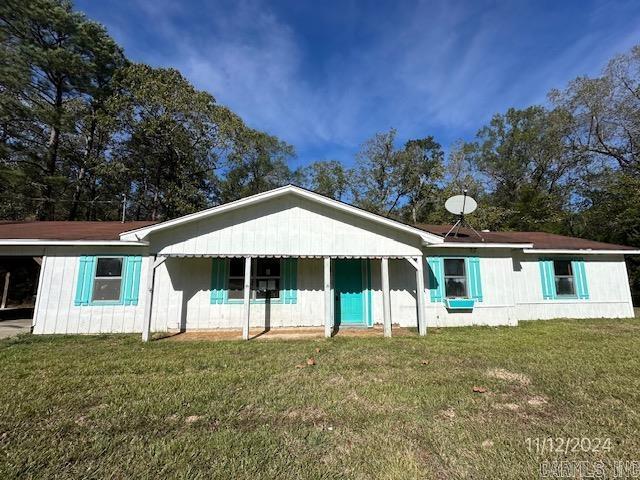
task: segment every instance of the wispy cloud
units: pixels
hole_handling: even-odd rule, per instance
[[[543,101],[549,88],[562,86],[575,75],[597,73],[612,54],[627,49],[640,34],[639,9],[632,3],[617,3],[589,10],[580,3],[570,9],[565,2],[533,5],[525,2],[422,2],[380,5],[374,10],[368,2],[342,2],[331,5],[320,4],[298,17],[289,14],[299,5],[284,6],[256,0],[209,2],[200,1],[135,0],[147,31],[145,44],[132,26],[108,16],[107,25],[146,62],[175,66],[199,87],[211,91],[219,100],[239,113],[250,125],[272,133],[297,146],[302,162],[333,155],[348,157],[373,132],[396,127],[404,138],[433,133],[445,143],[473,133],[496,111]],[[321,30],[320,38],[309,39],[307,30]]]

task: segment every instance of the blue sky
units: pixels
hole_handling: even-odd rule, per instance
[[[76,7],[105,25],[131,60],[178,68],[193,84],[212,93],[219,102],[230,107],[251,126],[273,134],[294,145],[298,153],[294,166],[322,159],[338,159],[349,165],[360,145],[376,132],[397,128],[400,140],[432,135],[446,148],[459,139],[469,140],[494,113],[545,101],[549,89],[563,86],[578,75],[597,75],[610,57],[640,42],[640,2],[636,1],[454,1],[372,1],[148,0],[76,0]]]

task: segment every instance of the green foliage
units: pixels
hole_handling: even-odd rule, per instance
[[[86,19],[84,15],[73,11],[70,2],[62,0],[32,0],[22,1],[8,0],[0,5],[0,29],[2,66],[0,70],[0,80],[3,90],[0,108],[2,147],[2,159],[4,170],[19,170],[20,174],[12,176],[23,179],[14,193],[43,197],[45,201],[26,207],[40,219],[54,218],[58,201],[67,194],[67,189],[87,151],[93,148],[94,137],[81,126],[88,112],[96,112],[94,101],[100,98],[104,87],[115,70],[124,61],[120,49],[107,34],[104,27]],[[12,211],[9,215],[21,215],[27,211]]]
[[[273,136],[251,129],[242,129],[234,139],[234,145],[228,156],[223,170],[225,178],[220,187],[219,197],[221,202],[227,202],[282,186],[292,182],[294,175],[287,165],[288,160],[295,155],[293,147]]]
[[[302,183],[308,188],[318,193],[337,200],[342,200],[348,191],[349,185],[348,176],[347,172],[341,163],[335,160],[317,161],[304,168],[301,173],[302,179]]]
[[[444,154],[439,144],[431,137],[408,141],[402,149],[396,149],[395,142],[397,133],[394,128],[387,132],[378,133],[364,143],[356,158],[356,165],[350,174],[352,195],[356,204],[364,209],[387,216],[400,216],[404,208],[406,211],[405,215],[415,222],[425,213],[421,212],[429,205],[430,194],[436,190],[436,182],[441,179],[444,171],[443,164]]]

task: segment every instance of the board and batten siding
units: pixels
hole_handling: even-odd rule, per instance
[[[384,225],[304,199],[286,196],[276,198],[240,209],[205,218],[170,229],[149,234],[154,251],[162,255],[193,255],[230,256],[234,255],[281,256],[417,256],[421,254],[421,240],[419,236]]]
[[[48,247],[43,260],[40,285],[34,315],[34,334],[50,334],[132,333],[142,331],[145,301],[144,288],[146,277],[148,257],[143,253],[140,281],[140,297],[137,305],[75,305],[75,297],[80,255],[98,255],[93,249],[79,248]],[[101,248],[99,255],[141,255],[139,250],[125,252],[108,248]]]
[[[242,303],[211,304],[210,292],[212,263],[211,258],[170,258],[157,269],[152,323],[156,329],[163,330],[185,329],[190,330],[242,327]],[[324,298],[323,285],[323,259],[300,259],[297,263],[298,292],[296,304],[272,303],[252,303],[250,307],[250,323],[252,327],[278,327],[319,326],[323,325]]]
[[[623,255],[574,255],[556,256],[543,254],[539,255],[516,253],[513,260],[514,284],[517,308],[515,315],[520,320],[527,320],[561,318],[624,318],[633,316],[633,310],[626,266]],[[589,294],[589,299],[563,299],[543,300],[539,263],[539,257],[552,258],[580,258],[584,260],[585,271]]]
[[[424,250],[425,260],[425,305],[427,322],[427,326],[438,327],[478,325],[516,325],[518,319],[515,315],[515,300],[513,288],[512,263],[511,251],[502,249],[476,249],[472,251],[452,248],[444,249],[428,248]],[[432,256],[445,257],[478,257],[483,297],[482,302],[476,302],[472,311],[460,311],[448,310],[443,302],[431,302],[429,291],[429,269],[425,259]]]

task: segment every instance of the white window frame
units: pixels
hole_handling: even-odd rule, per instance
[[[91,296],[90,301],[92,304],[119,303],[122,301],[123,291],[123,285],[125,262],[125,257],[115,255],[111,256],[107,255],[96,256],[95,267],[92,280],[91,289]],[[117,299],[98,299],[94,298],[96,291],[96,280],[119,280],[119,295]],[[112,259],[114,258],[120,260],[121,267],[120,276],[110,276],[106,277],[97,275],[98,269],[98,265],[101,259]]]
[[[444,299],[451,299],[462,298],[467,299],[471,298],[469,291],[469,278],[467,268],[467,260],[463,257],[444,257],[442,266],[443,272],[442,271],[444,282],[443,289]],[[447,278],[458,279],[464,279],[465,295],[463,296],[449,296],[447,292]],[[462,262],[464,273],[462,276],[458,275],[446,275],[446,262],[449,260],[457,260]]]

